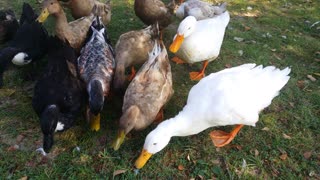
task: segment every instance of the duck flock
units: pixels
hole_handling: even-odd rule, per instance
[[[40,149],[44,155],[49,152],[54,143],[54,133],[69,129],[80,114],[85,111],[86,117],[91,129],[97,132],[100,128],[100,114],[108,96],[115,94],[123,96],[122,114],[120,118],[118,134],[113,143],[114,150],[118,150],[128,134],[133,130],[137,131],[142,130],[155,121],[161,122],[156,128],[147,135],[142,151],[135,163],[135,167],[139,169],[143,167],[150,157],[165,148],[173,136],[187,136],[199,133],[210,127],[218,126],[235,125],[234,129],[229,133],[217,130],[211,132],[210,136],[215,146],[222,147],[230,143],[244,125],[254,126],[259,118],[259,112],[271,104],[272,99],[278,95],[280,90],[285,86],[289,79],[290,67],[281,70],[273,66],[264,67],[253,63],[225,69],[205,76],[205,70],[209,63],[219,56],[220,50],[230,18],[226,3],[216,5],[198,0],[172,0],[169,4],[165,4],[160,0],[135,0],[133,9],[138,18],[147,26],[143,29],[130,31],[120,36],[115,47],[113,47],[108,36],[107,27],[111,20],[111,5],[110,0],[105,3],[95,0],[43,0],[41,13],[37,14],[29,4],[23,3],[22,13],[18,23],[12,10],[5,10],[0,12],[0,42],[3,46],[0,52],[0,86],[3,86],[3,74],[10,62],[20,66],[35,62],[46,56],[47,64],[43,73],[35,84],[32,105],[40,120],[40,125],[43,135],[43,145]],[[172,60],[178,64],[203,62],[203,68],[198,72],[190,72],[190,80],[200,81],[190,89],[186,105],[176,116],[163,121],[163,109],[174,93],[171,66],[168,57],[167,48],[176,55]],[[172,23],[173,18],[178,18],[180,23],[169,47],[164,46],[162,33],[165,28]],[[55,19],[55,36],[49,36],[43,25],[49,15]],[[74,21],[68,22],[63,7],[69,8]],[[127,77],[125,73],[127,68],[131,68],[131,74]],[[141,65],[139,71],[135,70],[134,65]]]

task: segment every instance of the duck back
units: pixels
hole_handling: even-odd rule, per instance
[[[272,99],[277,96],[279,92],[288,81],[290,77],[287,75],[290,73],[290,69],[286,68],[282,70],[278,69],[273,66],[269,66],[264,68],[261,65],[257,66],[254,64],[245,64],[240,66],[228,69],[215,73],[213,73],[202,80],[190,90],[187,104],[194,106],[207,112],[208,113],[203,113],[209,117],[216,117],[211,121],[215,126],[218,125],[245,124],[254,126],[258,119],[259,112],[271,104]],[[201,98],[197,95],[201,93]]]

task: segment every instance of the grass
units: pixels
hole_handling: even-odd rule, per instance
[[[32,91],[34,80],[27,77],[30,71],[34,71],[40,74],[42,65],[19,67],[12,67],[5,74],[5,86],[0,92],[0,178],[18,179],[24,177],[35,179],[53,178],[58,179],[111,179],[117,170],[127,170],[123,173],[114,177],[118,179],[129,179],[133,178],[146,179],[154,178],[161,179],[270,179],[320,179],[320,173],[320,79],[316,73],[320,73],[320,35],[319,25],[310,29],[311,24],[320,20],[320,5],[319,1],[285,0],[275,1],[235,0],[227,1],[231,17],[219,58],[214,62],[210,63],[206,73],[219,71],[229,65],[235,66],[245,63],[254,63],[266,65],[274,65],[281,68],[288,66],[292,68],[291,79],[271,105],[261,112],[259,121],[255,127],[245,127],[230,145],[223,148],[214,148],[208,135],[210,129],[193,136],[185,137],[174,137],[165,149],[152,157],[146,166],[135,176],[133,169],[133,164],[143,145],[145,136],[156,126],[154,125],[141,132],[134,132],[116,153],[109,147],[116,134],[117,122],[121,114],[121,99],[113,98],[107,102],[102,115],[102,129],[98,132],[91,132],[82,115],[74,127],[67,131],[55,134],[55,144],[49,156],[43,157],[35,152],[36,148],[42,145],[42,134],[40,130],[38,119],[31,106]],[[173,75],[175,93],[165,110],[165,118],[171,117],[178,113],[185,104],[189,90],[196,83],[189,80],[188,71],[200,69],[201,64],[187,65],[176,65],[171,62]],[[119,36],[123,33],[133,29],[139,29],[144,26],[134,14],[132,6],[134,0],[112,0],[113,13],[109,31],[112,42],[115,44]],[[11,7],[17,14],[21,13],[22,1],[11,1],[5,0],[0,2],[2,7]],[[174,31],[167,30],[165,34],[166,44],[170,44]],[[39,5],[33,0],[30,3],[39,11]],[[245,41],[239,42],[235,41],[233,37],[241,37]],[[306,75],[311,75],[318,80],[312,82]],[[229,131],[232,127],[218,127]],[[11,149],[16,144],[20,147],[16,150]],[[47,27],[52,30],[50,23],[46,23]],[[239,50],[243,50],[243,56],[239,55]],[[179,165],[184,167],[182,171],[178,169]],[[80,151],[75,150],[76,146],[80,147]]]

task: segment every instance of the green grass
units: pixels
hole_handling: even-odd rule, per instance
[[[255,127],[245,127],[230,145],[223,148],[214,148],[208,135],[210,129],[193,136],[185,137],[174,137],[165,149],[152,157],[138,175],[134,175],[133,164],[140,152],[146,136],[156,125],[152,125],[142,132],[133,132],[119,151],[115,152],[109,147],[116,134],[118,120],[121,115],[121,98],[112,98],[107,102],[102,115],[102,129],[98,132],[91,132],[82,115],[74,127],[63,133],[56,133],[55,138],[55,144],[48,157],[43,157],[34,151],[42,145],[42,135],[39,125],[38,119],[31,106],[33,80],[27,77],[30,71],[41,72],[42,65],[28,66],[21,68],[12,66],[5,74],[4,88],[0,90],[0,173],[1,179],[8,178],[17,179],[26,176],[32,179],[43,179],[47,178],[64,179],[111,179],[115,170],[128,170],[124,173],[116,176],[117,179],[127,179],[131,178],[148,179],[152,178],[165,179],[217,178],[224,179],[320,179],[320,77],[313,73],[320,73],[319,50],[320,52],[320,31],[319,26],[309,28],[313,23],[320,20],[320,5],[319,1],[283,0],[277,1],[233,0],[228,2],[228,7],[231,17],[219,58],[210,64],[207,70],[207,74],[221,70],[228,64],[235,66],[245,63],[254,63],[266,65],[275,65],[281,68],[288,66],[292,67],[291,79],[278,96],[268,108],[261,112],[259,121]],[[171,117],[178,113],[185,104],[189,90],[196,83],[189,80],[188,71],[200,69],[201,64],[187,65],[177,65],[171,62],[175,93],[165,110],[165,118]],[[112,20],[109,29],[111,39],[114,45],[122,33],[135,29],[139,29],[144,26],[134,14],[132,6],[134,1],[113,0]],[[0,2],[2,7],[12,7],[20,16],[22,1],[11,1],[5,0]],[[174,31],[167,30],[165,36],[166,44],[170,44]],[[39,5],[36,0],[29,2],[39,11]],[[306,75],[312,75],[318,79],[314,82],[308,79]],[[9,150],[15,144],[20,145],[18,150]],[[244,38],[243,42],[234,41],[234,37]],[[47,28],[52,32],[52,24],[46,23]],[[219,129],[229,130],[233,127],[220,127]],[[243,50],[243,56],[239,55],[238,50]],[[80,153],[74,148],[78,146],[81,148]],[[183,166],[185,170],[178,170],[179,165]],[[252,7],[252,11],[246,10],[248,6]],[[296,85],[303,82],[303,88]],[[268,32],[272,37],[264,37]],[[250,31],[244,28],[250,26]],[[285,138],[286,134],[291,138]]]

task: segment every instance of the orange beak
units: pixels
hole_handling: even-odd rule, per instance
[[[180,48],[184,40],[184,36],[182,35],[177,34],[177,35],[173,42],[170,46],[169,49],[172,53],[176,53]]]
[[[135,163],[135,167],[138,169],[141,169],[143,167],[153,154],[149,153],[147,150],[143,149],[139,157],[136,161]]]

